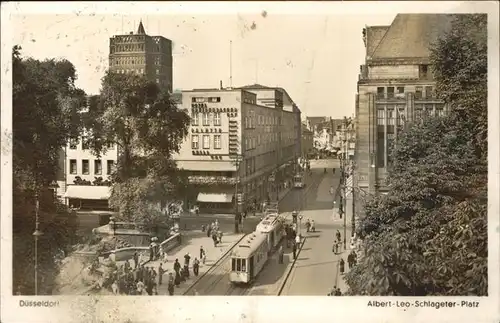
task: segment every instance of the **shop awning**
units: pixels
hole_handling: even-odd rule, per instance
[[[63,196],[67,198],[80,199],[103,200],[109,199],[111,192],[111,187],[107,186],[101,186],[79,185],[68,185],[65,195]]]
[[[231,203],[233,198],[234,194],[228,193],[199,193],[197,199],[198,202],[211,203]]]

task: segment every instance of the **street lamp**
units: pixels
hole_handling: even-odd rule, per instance
[[[35,257],[34,258],[34,279],[35,295],[38,295],[38,241],[39,237],[43,235],[43,233],[39,228],[39,201],[38,192],[35,192],[35,230],[33,234],[34,238]]]
[[[299,233],[299,237],[301,237],[301,221],[303,217],[303,216],[301,213],[299,216],[299,224],[298,228],[299,227],[298,229]]]

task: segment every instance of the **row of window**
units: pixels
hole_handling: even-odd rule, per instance
[[[75,150],[77,149],[80,142],[78,141],[80,140],[70,140],[69,146],[70,150]],[[89,149],[89,145],[87,140],[83,139],[82,141],[81,148],[83,150],[87,150]],[[110,143],[105,146],[107,146],[107,150],[114,150],[115,145],[112,143]]]
[[[234,258],[232,258],[232,271],[245,272],[246,272],[246,259]]]
[[[405,88],[403,85],[398,87],[377,87],[377,98],[381,99],[388,98],[388,99],[397,97],[404,98]],[[415,86],[415,98],[419,99],[422,98],[432,98],[434,95],[434,86]]]
[[[279,117],[275,116],[272,116],[258,115],[256,119],[255,111],[250,111],[248,115],[249,116],[245,116],[245,128],[248,129],[253,129],[258,125],[270,126],[271,125],[278,125],[280,121]]]
[[[119,36],[115,37],[116,42],[135,42],[144,41],[145,39],[145,37],[143,36],[133,35],[131,36]]]
[[[87,159],[81,159],[81,174],[86,175],[90,175],[90,161]],[[78,169],[77,160],[72,158],[69,162],[69,173],[73,175],[79,174]],[[102,175],[103,171],[102,166],[102,160],[94,160],[94,175]],[[107,160],[106,174],[109,175],[113,172],[114,168],[115,162],[114,160]]]
[[[221,98],[219,97],[192,97],[192,103],[203,103],[207,102],[214,103],[219,103],[221,102]]]
[[[211,147],[211,142],[213,142],[213,148],[216,149],[221,149],[221,135],[213,135],[213,139],[211,140],[212,135],[202,135],[202,148],[205,149],[210,149]],[[191,137],[192,149],[200,149],[199,141],[200,137],[199,135],[194,135],[194,133]]]
[[[216,113],[192,113],[192,120],[191,124],[194,126],[198,126],[199,124],[200,114],[201,114],[202,124],[204,126],[210,126],[212,122],[214,126],[221,126],[221,113],[216,112]]]
[[[405,120],[405,112],[406,114],[405,106],[401,105],[402,106],[396,106],[396,108],[387,108],[385,111],[382,107],[377,109],[377,125],[385,125],[387,119],[387,125],[394,125],[397,123],[399,125],[403,124]],[[436,116],[439,117],[444,116],[445,113],[443,104],[415,104],[414,114],[416,119],[420,119],[426,117],[432,117]]]
[[[114,57],[111,61],[110,59],[110,64],[111,66],[122,65],[142,65],[146,63],[146,58],[144,57]]]

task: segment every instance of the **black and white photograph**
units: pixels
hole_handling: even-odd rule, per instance
[[[237,322],[316,321],[329,316],[346,321],[402,322],[425,314],[423,321],[438,322],[449,314],[459,321],[492,322],[500,320],[499,300],[498,119],[498,2],[226,2],[172,2],[30,2],[2,3],[2,54],[2,191],[2,322],[151,322],[161,320]]]

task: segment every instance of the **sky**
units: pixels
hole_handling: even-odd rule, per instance
[[[75,5],[66,7],[63,3],[51,9],[46,6],[39,10],[20,10],[9,16],[13,31],[12,42],[21,46],[23,55],[39,59],[50,58],[66,58],[75,65],[78,75],[77,85],[90,94],[98,94],[101,79],[108,66],[109,38],[114,35],[135,32],[141,18],[147,34],[165,36],[173,41],[174,63],[174,89],[217,88],[221,79],[224,87],[230,86],[230,41],[232,41],[232,87],[257,83],[268,86],[284,87],[305,116],[330,116],[336,118],[353,115],[359,67],[364,62],[365,48],[362,39],[362,31],[365,25],[390,25],[397,13],[413,9],[395,5],[374,10],[369,8],[371,4],[358,3],[358,6],[310,6],[289,10],[294,5],[288,2],[287,7],[265,3],[248,7],[226,5],[208,7],[187,3],[177,7],[160,4],[140,7],[130,6],[115,7],[102,4],[77,10]]]

